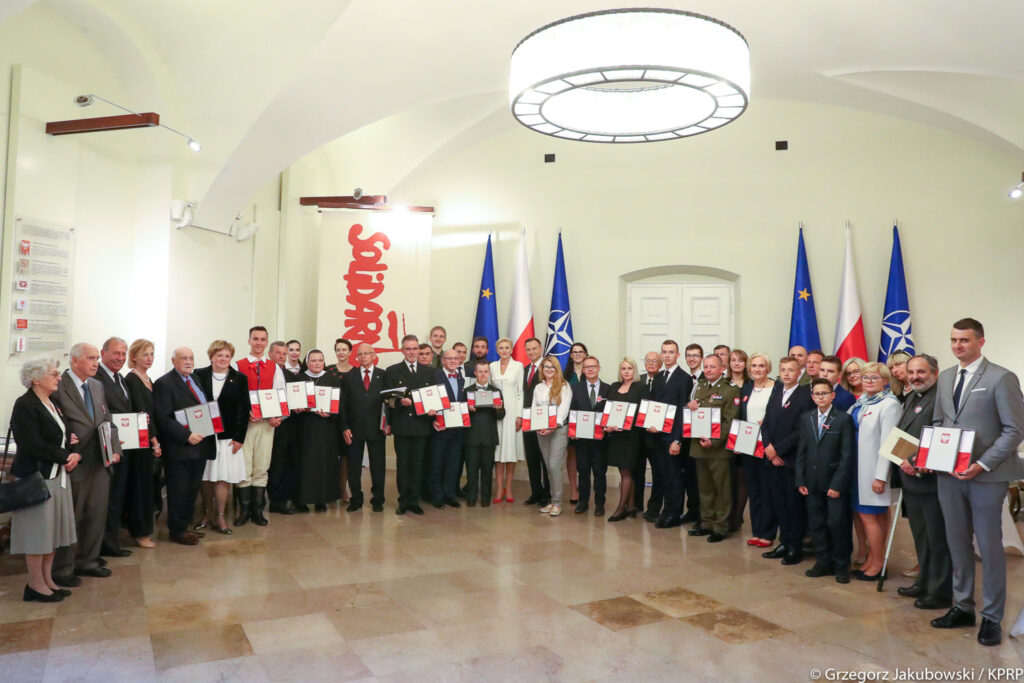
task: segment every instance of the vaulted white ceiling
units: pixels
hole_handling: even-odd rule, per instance
[[[624,5],[600,0],[519,0],[504,3],[468,0],[145,0],[5,0],[0,5],[0,25],[37,3],[82,29],[106,55],[139,109],[169,111],[180,127],[205,143],[201,159],[182,158],[179,163],[207,224],[223,226],[270,178],[308,153],[356,129],[398,115],[417,117],[421,129],[437,128],[435,150],[418,149],[409,156],[409,171],[438,151],[458,144],[450,113],[465,101],[464,134],[471,137],[518,125],[505,115],[509,54],[520,39],[546,22],[583,12]],[[755,3],[744,0],[694,0],[688,3],[642,3],[709,14],[738,28],[751,44],[752,98],[780,98],[861,108],[901,117],[963,133],[1024,156],[1024,4],[1017,0],[808,2],[795,0]]]

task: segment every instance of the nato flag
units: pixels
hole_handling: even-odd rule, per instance
[[[801,228],[799,232],[798,248],[789,340],[789,347],[801,346],[808,350],[822,349],[820,340],[806,252]]]
[[[561,234],[559,233],[556,257],[555,270],[545,349],[545,355],[551,355],[556,357],[564,369],[569,359],[569,353],[574,341]]]
[[[491,237],[488,235],[486,251],[480,288],[478,292],[478,304],[473,335],[487,338],[489,343],[488,360],[493,361],[498,359],[496,344],[499,335],[497,317]]]
[[[882,323],[882,327],[878,357],[878,362],[885,362],[889,355],[902,350],[912,356],[915,354],[915,345],[912,333],[909,301],[903,265],[901,245],[897,227],[893,227],[893,244],[887,289]]]

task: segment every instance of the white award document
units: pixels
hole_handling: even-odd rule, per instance
[[[970,465],[970,461],[975,435],[974,430],[962,430],[954,428],[932,427],[924,427],[921,435],[918,454],[915,460],[917,467],[948,473],[964,473]]]
[[[437,412],[450,408],[450,403],[446,387],[439,385],[435,385],[412,391],[412,399],[414,403],[415,411],[417,415],[424,415],[431,411]]]
[[[315,386],[315,398],[316,410],[323,413],[338,414],[340,405],[340,387],[324,386]]]
[[[600,423],[603,428],[611,428],[627,430],[632,428],[634,417],[636,413],[637,405],[632,403],[617,401],[605,400],[604,407]]]
[[[749,455],[760,458],[764,458],[764,450],[760,434],[760,427],[759,423],[737,420],[733,420],[727,440],[726,448],[736,453]]]
[[[286,394],[284,389],[262,389],[249,392],[252,411],[256,419],[266,419],[286,416],[290,413]]]
[[[148,421],[148,413],[111,413],[111,421],[118,429],[118,434],[123,450],[145,448],[149,448]]]
[[[576,411],[572,410],[569,412],[568,431],[568,437],[573,438],[602,440],[604,435],[604,430],[600,423],[603,413],[599,412],[585,411]]]
[[[484,390],[478,390],[480,391],[467,392],[467,397],[469,404],[479,408],[490,407],[495,407],[495,392]]]
[[[442,430],[458,428],[466,428],[470,426],[470,421],[469,404],[465,402],[458,402],[451,404],[450,408],[438,412],[435,416],[435,424]]]
[[[522,431],[526,432],[557,428],[557,405],[542,405],[523,409],[523,416]]]
[[[904,461],[917,453],[920,445],[920,440],[895,427],[890,432],[881,445],[879,451],[879,455],[889,460],[898,466]]]
[[[721,437],[721,409],[716,407],[699,407],[695,410],[683,409],[683,437],[696,439],[705,438],[712,439]]]
[[[178,422],[186,427],[192,432],[205,438],[223,432],[223,424],[219,410],[219,405],[215,402],[201,404],[184,409],[175,411],[175,416]]]
[[[315,383],[307,381],[301,381],[297,382],[291,382],[286,384],[287,403],[290,410],[302,410],[316,407],[315,390]]]
[[[672,429],[677,408],[672,405],[660,402],[645,400],[641,400],[637,421],[637,426],[646,429],[653,429],[658,432],[669,433]]]

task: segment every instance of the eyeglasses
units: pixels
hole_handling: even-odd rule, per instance
[[[881,381],[883,377],[876,375],[865,375],[860,378],[864,381],[870,382]]]
[[[832,395],[833,392],[812,392],[812,396],[815,398],[826,398]]]
[[[585,351],[581,350],[575,350],[570,352],[573,355],[582,355],[586,353]]]
[[[685,354],[685,358],[690,359],[699,359],[703,357],[699,354],[691,354],[687,353],[689,354]]]
[[[599,369],[599,365],[584,365],[583,368],[585,370]]]

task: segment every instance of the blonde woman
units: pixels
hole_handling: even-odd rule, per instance
[[[902,402],[907,394],[912,390],[907,381],[907,363],[910,359],[911,355],[904,351],[896,351],[889,355],[886,362],[887,367],[891,376],[890,383],[890,389],[894,396]]]
[[[767,470],[771,465],[767,459],[740,454],[736,456],[744,476],[749,500],[751,527],[751,538],[747,540],[748,545],[761,548],[768,548],[773,544],[778,528],[778,521],[775,509],[771,506],[770,475]],[[743,385],[740,397],[741,403],[740,420],[762,424],[776,383],[770,376],[773,366],[771,359],[766,354],[758,352],[751,355],[748,360],[749,381]]]
[[[840,384],[856,398],[859,398],[863,393],[862,382],[861,377],[866,361],[856,357],[851,357],[844,362],[842,366]]]
[[[154,512],[159,512],[162,502],[159,497],[158,476],[154,478],[162,453],[158,439],[153,393],[153,384],[147,373],[155,359],[154,343],[146,339],[137,339],[129,345],[127,363],[131,370],[123,380],[134,408],[140,412],[146,412],[148,417],[150,448],[134,450],[126,460],[129,467],[128,489],[126,500],[129,532],[140,548],[154,548]]]
[[[504,500],[510,503],[514,502],[512,486],[516,463],[525,459],[525,455],[522,433],[516,430],[516,418],[522,414],[523,396],[523,364],[511,358],[514,343],[506,337],[496,341],[496,350],[500,359],[490,363],[490,372],[491,382],[501,390],[505,409],[505,418],[498,421],[499,443],[495,451],[496,475],[496,492],[493,502],[498,504]]]
[[[642,456],[643,438],[644,432],[640,429],[619,430],[610,428],[606,438],[608,466],[618,467],[620,476],[620,495],[617,507],[607,521],[615,523],[629,517],[636,517],[638,510],[636,506],[626,508],[634,500],[632,471],[636,468]],[[644,381],[638,379],[637,363],[634,359],[627,357],[620,362],[617,381],[610,386],[608,400],[621,401],[637,405],[649,395]]]
[[[566,423],[571,401],[571,392],[570,387],[563,377],[562,369],[556,357],[550,355],[543,358],[540,366],[541,380],[534,389],[532,406],[557,405],[556,427],[537,431],[538,441],[542,456],[548,472],[551,492],[551,501],[540,509],[541,513],[557,516],[561,515],[563,480],[562,470],[565,466],[568,440]]]

